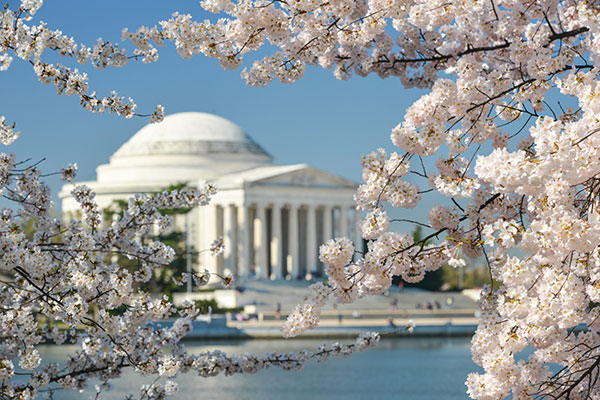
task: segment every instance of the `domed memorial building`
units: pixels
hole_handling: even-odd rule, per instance
[[[239,278],[302,279],[323,274],[323,266],[318,259],[318,245],[332,237],[345,235],[362,244],[356,229],[357,214],[353,204],[353,195],[357,187],[355,183],[305,164],[287,165],[273,165],[271,156],[234,123],[215,115],[197,112],[187,112],[167,116],[163,122],[145,126],[135,134],[110,157],[110,163],[97,167],[97,181],[83,182],[97,192],[96,200],[101,208],[108,208],[116,200],[125,200],[137,193],[157,192],[171,185],[184,182],[189,186],[201,185],[205,181],[216,184],[218,191],[208,206],[196,208],[187,214],[176,217],[176,227],[189,231],[191,242],[195,250],[208,249],[215,238],[224,237],[225,252],[216,258],[203,251],[195,267],[219,273],[230,273]],[[70,194],[71,184],[64,186],[60,194],[63,213],[67,216],[79,208]]]

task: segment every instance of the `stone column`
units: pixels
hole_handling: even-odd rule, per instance
[[[317,267],[317,247],[316,240],[317,242],[316,233],[316,208],[312,205],[308,205],[307,212],[307,220],[306,257],[306,266],[307,272],[313,275],[318,272]]]
[[[267,245],[268,239],[267,230],[267,226],[266,209],[264,204],[257,204],[257,218],[259,221],[260,239],[258,245],[258,259],[257,266],[259,269],[258,273],[258,277],[261,278],[268,279],[267,252]]]
[[[272,210],[271,229],[271,278],[274,279],[283,279],[282,265],[281,263],[282,255],[282,234],[281,211],[281,205],[277,204],[273,204]]]
[[[247,278],[250,274],[250,268],[252,263],[250,259],[250,230],[249,211],[247,206],[242,204],[237,209],[238,237],[237,248],[238,246],[237,259],[237,273],[240,278]]]
[[[289,206],[288,241],[289,252],[288,265],[288,269],[292,279],[299,279],[299,259],[298,216],[298,207],[293,204]]]
[[[349,237],[348,224],[348,210],[347,206],[341,204],[340,209],[340,224],[341,236],[345,237]]]
[[[324,205],[323,216],[323,238],[324,242],[327,242],[330,238],[331,240],[333,235],[332,226],[332,207],[328,205]]]
[[[234,275],[237,273],[236,268],[237,242],[235,225],[236,209],[234,205],[225,205],[223,212],[223,228],[224,250],[224,266],[230,273]]]
[[[213,242],[219,238],[218,221],[218,205],[207,205],[204,209],[205,221],[203,221],[206,227],[205,229],[206,234],[204,246],[201,250],[209,250]],[[218,269],[218,256],[212,255],[210,251],[205,251],[205,259],[204,266],[212,273],[222,273]]]

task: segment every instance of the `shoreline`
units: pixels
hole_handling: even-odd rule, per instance
[[[374,315],[357,317],[347,316],[341,319],[336,315],[325,316],[316,328],[306,331],[291,339],[338,338],[356,338],[361,332],[372,331],[378,332],[387,337],[470,337],[475,333],[479,320],[471,310],[453,310],[453,313],[443,313],[432,312],[428,315],[402,313],[401,315],[389,313],[384,318],[381,311]],[[192,321],[192,331],[181,340],[186,341],[205,340],[256,339],[261,340],[282,339],[281,328],[285,318],[276,319],[269,315],[261,315],[262,319],[254,319],[243,321],[232,319],[230,315],[214,315],[207,321]],[[166,328],[172,324],[172,320],[156,321],[155,326],[159,328]],[[413,332],[409,332],[404,329],[409,323],[409,319],[413,321],[415,325]]]

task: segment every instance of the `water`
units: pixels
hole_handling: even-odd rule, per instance
[[[382,399],[449,400],[467,398],[464,382],[468,373],[479,369],[471,360],[468,338],[401,338],[384,340],[376,348],[354,354],[348,358],[330,359],[323,363],[311,362],[307,363],[304,370],[296,372],[273,368],[250,375],[220,376],[209,378],[200,377],[192,373],[179,375],[175,380],[179,383],[179,393],[172,398],[186,400],[220,400],[225,399],[248,400],[292,400],[317,399],[340,400]],[[185,344],[190,352],[219,349],[231,354],[250,352],[257,355],[275,351],[280,352],[298,351],[303,349],[314,350],[322,344],[323,340],[263,341],[247,341],[207,343],[192,342]],[[142,378],[129,371],[120,379],[113,381],[114,390],[101,394],[100,399],[122,399],[128,394],[138,395],[141,384],[151,382],[154,378]],[[65,352],[71,349],[66,346],[43,346],[40,351],[47,361],[59,361],[64,358]],[[72,392],[58,392],[55,398],[68,400],[73,399],[88,399],[93,392],[93,384],[84,393]]]

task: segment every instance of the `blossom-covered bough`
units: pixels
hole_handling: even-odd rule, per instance
[[[311,298],[291,315],[284,326],[284,335],[292,336],[318,324],[320,310],[330,297],[342,303],[387,290],[394,274],[413,282],[445,263],[456,266],[464,263],[463,256],[484,259],[496,284],[484,289],[481,298],[482,319],[472,342],[473,359],[486,371],[467,378],[468,394],[476,399],[545,398],[591,399],[600,397],[600,246],[600,88],[596,63],[600,53],[600,3],[595,0],[239,0],[204,0],[201,7],[219,16],[211,20],[196,21],[189,15],[176,14],[152,28],[142,27],[133,32],[124,30],[122,36],[135,47],[131,55],[106,42],[83,54],[96,67],[135,58],[154,62],[163,43],[172,41],[183,58],[201,54],[216,58],[227,69],[243,67],[242,76],[250,85],[263,86],[275,79],[290,84],[303,76],[308,65],[332,69],[338,79],[375,74],[383,78],[398,78],[405,86],[430,89],[407,110],[403,121],[391,131],[391,141],[400,149],[391,155],[380,149],[362,159],[364,183],[356,194],[357,206],[367,213],[360,227],[369,249],[357,259],[351,243],[340,237],[321,246],[321,259],[327,264],[328,284],[314,285]],[[42,81],[69,82],[69,91],[78,91],[78,73],[56,66],[49,74],[31,49],[52,49],[79,60],[77,51],[70,43],[28,39],[36,32],[9,10],[2,13],[0,39],[0,59],[5,67],[12,52],[30,59]],[[400,224],[389,218],[386,209],[415,207],[432,190],[448,198],[448,205],[438,205],[429,210],[429,235],[416,243]],[[44,312],[62,313],[64,319],[83,317],[84,303],[39,294],[28,278],[46,292],[53,287],[27,276],[44,269],[23,273],[19,301],[30,302],[29,292],[35,293]],[[104,231],[77,229],[77,225],[63,234],[64,238],[89,250],[63,252],[61,265],[77,265],[99,239],[108,248],[123,239],[94,237]],[[12,241],[6,252],[11,267],[30,257],[57,258],[54,246],[15,253]],[[103,344],[123,349],[110,353],[127,364],[128,340],[117,336]],[[160,315],[160,304],[147,309],[133,305],[132,318],[141,318],[149,310]],[[0,131],[6,143],[14,136],[13,126],[0,120]],[[62,231],[43,219],[37,224],[50,237]],[[85,189],[80,193],[87,223],[94,224],[93,206],[87,212]],[[35,213],[39,203],[25,196],[23,208]],[[34,329],[30,313],[28,317],[13,329]],[[42,2],[22,1],[25,16]],[[109,333],[120,328],[107,321],[98,321]],[[435,157],[435,170],[427,169],[424,159]],[[111,293],[100,301],[124,301]],[[25,172],[27,191],[31,185],[30,172]],[[50,239],[40,232],[38,244]],[[435,244],[425,244],[437,237],[445,239]],[[106,103],[91,101],[87,108]],[[422,178],[421,188],[411,178]],[[159,247],[145,251],[167,251]]]

